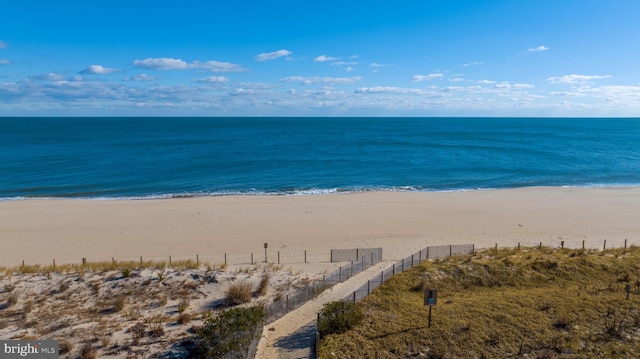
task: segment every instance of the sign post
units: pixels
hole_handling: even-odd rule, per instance
[[[268,262],[267,257],[267,251],[268,243],[264,243],[264,262],[266,263]]]
[[[424,305],[429,306],[429,310],[428,325],[429,329],[431,327],[431,323],[432,307],[436,305],[437,303],[437,289],[433,288],[435,289],[426,289],[424,293]]]

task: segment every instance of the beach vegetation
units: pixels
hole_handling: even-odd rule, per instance
[[[344,333],[353,327],[361,323],[364,317],[360,307],[353,302],[339,301],[333,301],[325,304],[319,314],[319,319],[317,324],[319,333],[323,335]]]
[[[193,345],[190,350],[192,358],[217,358],[246,357],[251,342],[260,338],[265,316],[264,308],[259,306],[253,307],[237,307],[224,310],[207,318],[204,322],[203,326],[199,328],[193,338]]]
[[[80,351],[80,358],[83,359],[95,359],[97,353],[91,342],[86,342],[82,347]]]
[[[349,358],[372,357],[373,353],[379,358],[416,357],[447,358],[466,358],[475,357],[498,358],[508,357],[565,358],[640,357],[640,289],[634,285],[640,278],[640,251],[636,248],[603,251],[541,248],[479,250],[473,255],[444,258],[424,262],[405,272],[394,276],[355,305],[363,314],[362,322],[341,333],[323,334],[319,349],[321,358]],[[438,292],[437,306],[432,307],[431,328],[428,324],[429,307],[424,305],[425,288],[436,288]],[[627,301],[625,288],[629,288],[629,297]]]
[[[229,305],[237,305],[247,303],[252,300],[252,286],[250,282],[246,281],[241,281],[236,283],[232,283],[229,287],[226,292],[226,300]]]
[[[260,297],[266,295],[268,290],[270,278],[270,274],[268,273],[264,273],[260,281],[258,286],[257,293]]]

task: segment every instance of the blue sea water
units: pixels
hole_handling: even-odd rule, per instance
[[[138,198],[238,194],[304,194],[343,191],[393,190],[440,191],[538,186],[640,186],[640,119],[530,118],[148,118],[76,118],[0,118],[0,200],[49,197],[94,198]]]

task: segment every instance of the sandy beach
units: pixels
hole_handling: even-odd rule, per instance
[[[137,260],[142,256],[145,260],[192,259],[221,263],[227,253],[229,264],[250,264],[252,252],[255,262],[264,261],[264,243],[268,243],[267,256],[268,262],[276,262],[279,251],[281,263],[295,265],[304,264],[304,252],[309,263],[328,263],[331,248],[382,247],[384,259],[397,259],[430,245],[474,243],[477,247],[532,245],[560,246],[579,247],[584,240],[586,247],[602,248],[605,239],[608,247],[622,247],[626,238],[629,244],[640,245],[640,188],[588,188],[534,187],[517,189],[452,192],[373,192],[294,196],[229,196],[156,200],[29,200],[0,202],[0,266],[17,266],[24,260],[27,264],[74,263],[86,257],[88,261]],[[311,272],[322,267],[307,266],[300,267]]]

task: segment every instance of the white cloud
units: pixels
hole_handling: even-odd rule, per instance
[[[322,83],[320,84],[349,84],[357,82],[363,78],[357,76],[346,78],[324,77],[310,77],[296,76],[292,76],[281,79],[282,82],[300,82],[305,85]]]
[[[486,79],[478,81],[478,83],[483,84],[495,84],[496,82],[497,81],[487,80]]]
[[[149,81],[153,81],[159,78],[158,76],[151,76],[145,73],[144,73],[130,77],[125,78],[124,80],[127,81],[144,81],[142,82]]]
[[[157,70],[175,70],[198,69],[214,72],[236,72],[247,71],[239,65],[227,62],[211,61],[202,62],[198,61],[194,61],[190,63],[180,59],[168,58],[149,58],[142,60],[135,60],[133,63],[134,67]]]
[[[374,63],[376,62],[372,63],[368,66],[375,68],[386,67],[391,67],[394,65],[384,64]]]
[[[0,65],[6,65],[11,63],[11,61],[6,59],[0,59]]]
[[[324,55],[320,55],[322,56],[318,56],[312,61],[317,62],[321,62],[334,61],[339,59],[340,58]]]
[[[292,53],[291,51],[283,49],[277,51],[266,53],[261,53],[255,56],[255,60],[258,61],[262,61],[273,60],[282,57],[291,55]]]
[[[467,63],[462,65],[464,67],[468,67],[473,66],[482,65],[485,63],[483,62],[474,61],[474,62]]]
[[[119,70],[111,68],[106,68],[101,65],[92,65],[78,72],[81,74],[88,74],[103,75],[110,74]]]
[[[498,89],[508,90],[515,89],[517,90],[522,89],[532,88],[536,87],[534,85],[526,84],[511,84],[508,82],[502,82],[494,85],[495,88]]]
[[[193,61],[189,66],[196,69],[201,69],[213,72],[241,72],[246,70],[239,65],[231,63],[226,62],[210,61],[203,62]]]
[[[407,88],[394,87],[384,86],[377,86],[375,87],[364,87],[356,89],[353,93],[362,94],[410,94],[423,95],[431,93],[423,89]]]
[[[224,83],[229,81],[230,80],[226,77],[222,76],[211,76],[209,77],[197,79],[193,79],[192,82],[205,83]]]
[[[0,41],[0,49],[5,48],[9,45],[5,42],[1,40]]]
[[[344,61],[339,61],[331,64],[331,65],[338,66],[355,65],[359,64],[359,62],[353,61],[346,62]]]
[[[603,79],[610,78],[610,75],[581,75],[571,74],[573,75],[568,75],[557,77],[550,77],[546,80],[554,84],[577,84],[590,82],[592,80]]]
[[[167,58],[148,58],[143,60],[136,60],[132,63],[135,67],[151,69],[158,70],[183,70],[189,68],[189,64],[181,59]]]
[[[430,80],[443,77],[444,75],[441,73],[432,73],[434,74],[422,75],[414,75],[412,79],[413,82],[419,82],[427,80]]]
[[[530,48],[526,51],[533,52],[541,52],[549,50],[549,48],[545,46],[542,45],[534,48]]]

